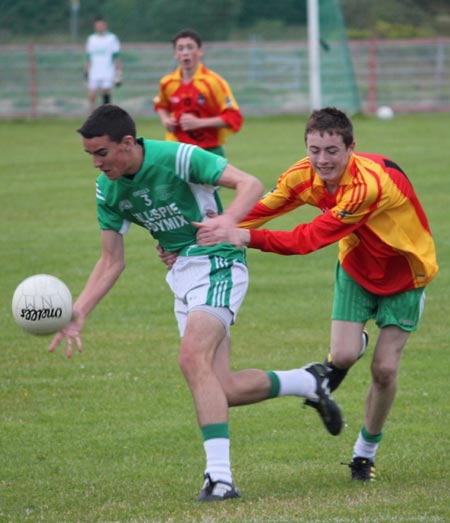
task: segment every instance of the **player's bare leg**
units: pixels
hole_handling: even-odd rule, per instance
[[[90,112],[91,112],[95,109],[96,105],[97,91],[96,89],[89,89],[88,95],[89,105]]]
[[[361,349],[362,332],[365,324],[356,322],[333,320],[331,323],[331,340],[330,353],[333,363],[340,368],[349,368],[355,363],[359,356]]]
[[[245,405],[277,397],[292,395],[305,398],[314,405],[327,429],[333,435],[338,435],[342,427],[342,416],[339,408],[329,395],[328,388],[328,381],[327,370],[323,364],[311,364],[304,367],[287,370],[265,371],[258,369],[249,369],[232,372],[230,368],[230,347],[227,339],[222,342],[215,354],[214,365],[214,370],[220,381],[227,397],[229,406]]]
[[[181,345],[179,360],[180,366],[187,382],[194,400],[197,417],[203,439],[206,458],[206,464],[204,476],[205,480],[200,495],[197,499],[201,501],[212,501],[229,499],[239,497],[240,493],[233,483],[230,460],[230,444],[228,422],[228,402],[222,386],[213,369],[214,356],[218,347],[227,339],[225,326],[220,320],[211,314],[203,311],[194,311],[189,313]]]
[[[401,357],[406,343],[409,337],[410,333],[392,325],[382,328],[375,347],[371,368],[372,376],[372,382],[366,400],[365,426],[367,431],[371,434],[377,434],[381,433],[383,426],[388,415],[395,397],[397,388],[397,380]]]
[[[331,324],[331,344],[327,362],[329,368],[330,390],[333,391],[342,383],[352,365],[359,359],[364,352],[367,344],[368,336],[364,329],[364,324],[356,322],[333,320]]]
[[[188,384],[194,400],[198,421],[201,426],[213,423],[225,423],[228,419],[228,403],[221,384],[213,370],[213,361],[217,349],[226,337],[225,327],[221,321],[211,314],[201,311],[194,311],[189,314],[181,346],[179,364]]]
[[[228,336],[222,341],[217,350],[214,359],[213,367],[216,375],[220,381],[225,392],[229,406],[247,405],[265,400],[269,397],[271,385],[270,379],[267,372],[259,369],[248,369],[235,372],[231,372],[230,365],[230,340]]]
[[[410,334],[396,326],[392,325],[381,329],[375,348],[371,367],[372,381],[366,399],[364,424],[354,444],[352,461],[348,464],[351,470],[353,480],[366,481],[375,481],[375,456],[383,435],[382,429],[389,413],[397,391],[397,381],[400,362],[404,347]]]

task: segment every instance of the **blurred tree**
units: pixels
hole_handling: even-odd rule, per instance
[[[436,10],[440,10],[437,6],[441,0],[378,0],[375,2],[372,0],[341,0],[342,7],[344,14],[347,26],[356,29],[370,29],[375,30],[377,22],[387,22],[391,24],[420,26],[429,24],[430,20],[430,15],[433,10],[432,5],[436,3]]]
[[[32,2],[24,0],[9,1],[5,0],[1,0],[0,5],[0,30],[3,31],[25,34],[45,34],[56,29],[61,30],[67,30],[68,24],[69,2],[60,0],[55,2],[51,0],[33,0]],[[65,8],[60,8],[64,5]]]
[[[191,1],[183,0],[154,0],[150,2],[146,0],[105,0],[98,2],[83,0],[82,4],[97,4],[103,14],[111,23],[111,29],[123,39],[129,41],[170,41],[173,35],[182,28],[191,27],[197,30],[206,41],[227,40],[231,28],[236,22],[241,0],[222,0],[218,2],[199,2],[194,7]],[[85,15],[90,7],[82,5],[82,11]]]
[[[240,32],[245,39],[254,27],[262,28],[270,26],[278,38],[287,38],[290,33],[298,38],[300,33],[294,27],[304,27],[306,23],[306,10],[307,0],[212,0],[195,3],[189,0],[80,0],[80,6],[78,23],[80,43],[92,32],[94,15],[102,14],[108,21],[111,30],[118,34],[122,42],[168,42],[177,31],[184,27],[191,27],[199,31],[206,41],[226,40]],[[416,36],[426,32],[432,36],[448,36],[450,25],[450,0],[347,0],[340,0],[350,35],[359,33],[361,37],[380,36],[405,36],[405,32],[416,31]],[[65,40],[70,42],[70,0],[0,0],[0,43],[40,40],[50,42]],[[261,33],[262,39],[267,35]]]
[[[272,2],[268,1],[262,2],[259,0],[242,0],[242,4],[239,16],[239,25],[246,27],[253,25],[262,19],[269,20],[280,20],[289,25],[304,25],[306,22],[306,0],[283,0],[283,2]]]

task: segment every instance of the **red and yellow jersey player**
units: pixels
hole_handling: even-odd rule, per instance
[[[169,141],[177,141],[195,145],[220,155],[224,156],[224,144],[229,133],[235,133],[239,131],[244,121],[238,105],[227,81],[218,74],[205,66],[201,61],[204,53],[200,35],[192,29],[185,29],[178,32],[172,40],[174,49],[174,56],[179,64],[175,71],[163,77],[160,81],[159,95],[154,98],[154,109],[158,114],[162,124],[166,131],[165,139]]]

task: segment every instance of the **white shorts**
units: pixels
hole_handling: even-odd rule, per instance
[[[107,89],[111,89],[113,85],[114,81],[114,76],[107,75],[99,77],[97,76],[89,75],[88,80],[88,87],[90,90]]]
[[[188,314],[193,310],[202,310],[213,314],[223,322],[228,333],[229,326],[235,322],[237,314],[245,296],[248,286],[248,269],[244,264],[238,261],[215,256],[197,256],[191,257],[179,256],[171,270],[167,273],[166,280],[175,296],[174,310],[178,325],[180,336],[183,337]]]

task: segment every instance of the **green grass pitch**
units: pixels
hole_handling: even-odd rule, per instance
[[[354,118],[357,150],[389,154],[408,173],[428,214],[437,245],[441,272],[428,288],[426,305],[419,331],[411,337],[402,362],[398,393],[377,458],[378,481],[370,485],[353,484],[341,461],[348,461],[360,426],[376,329],[369,323],[372,341],[367,354],[354,368],[335,396],[345,412],[346,428],[338,438],[328,436],[313,409],[303,409],[300,400],[288,397],[230,411],[234,479],[244,495],[241,500],[204,506],[193,501],[201,486],[204,462],[201,438],[196,424],[191,398],[177,365],[178,335],[172,312],[172,297],[164,280],[165,269],[156,257],[155,243],[145,231],[134,226],[126,239],[127,268],[116,286],[88,319],[83,336],[85,351],[67,360],[62,346],[55,354],[47,354],[48,337],[33,337],[17,328],[11,316],[11,300],[15,287],[23,278],[41,271],[64,279],[76,297],[101,251],[95,213],[95,170],[75,130],[82,120],[0,121],[1,214],[0,229],[0,523],[373,523],[442,523],[450,521],[449,372],[450,148],[448,144],[449,114],[397,115],[391,122],[360,116]],[[248,294],[232,332],[234,368],[286,369],[323,359],[327,351],[336,247],[332,246],[305,257],[284,257],[252,251],[248,253],[251,280]],[[260,177],[268,190],[284,170],[304,154],[304,117],[248,118],[240,134],[230,138],[226,153],[233,164]],[[287,229],[316,215],[314,210],[302,209],[271,223],[270,228]],[[139,134],[162,139],[162,131],[156,120],[138,120]],[[231,196],[223,189],[224,201]]]

